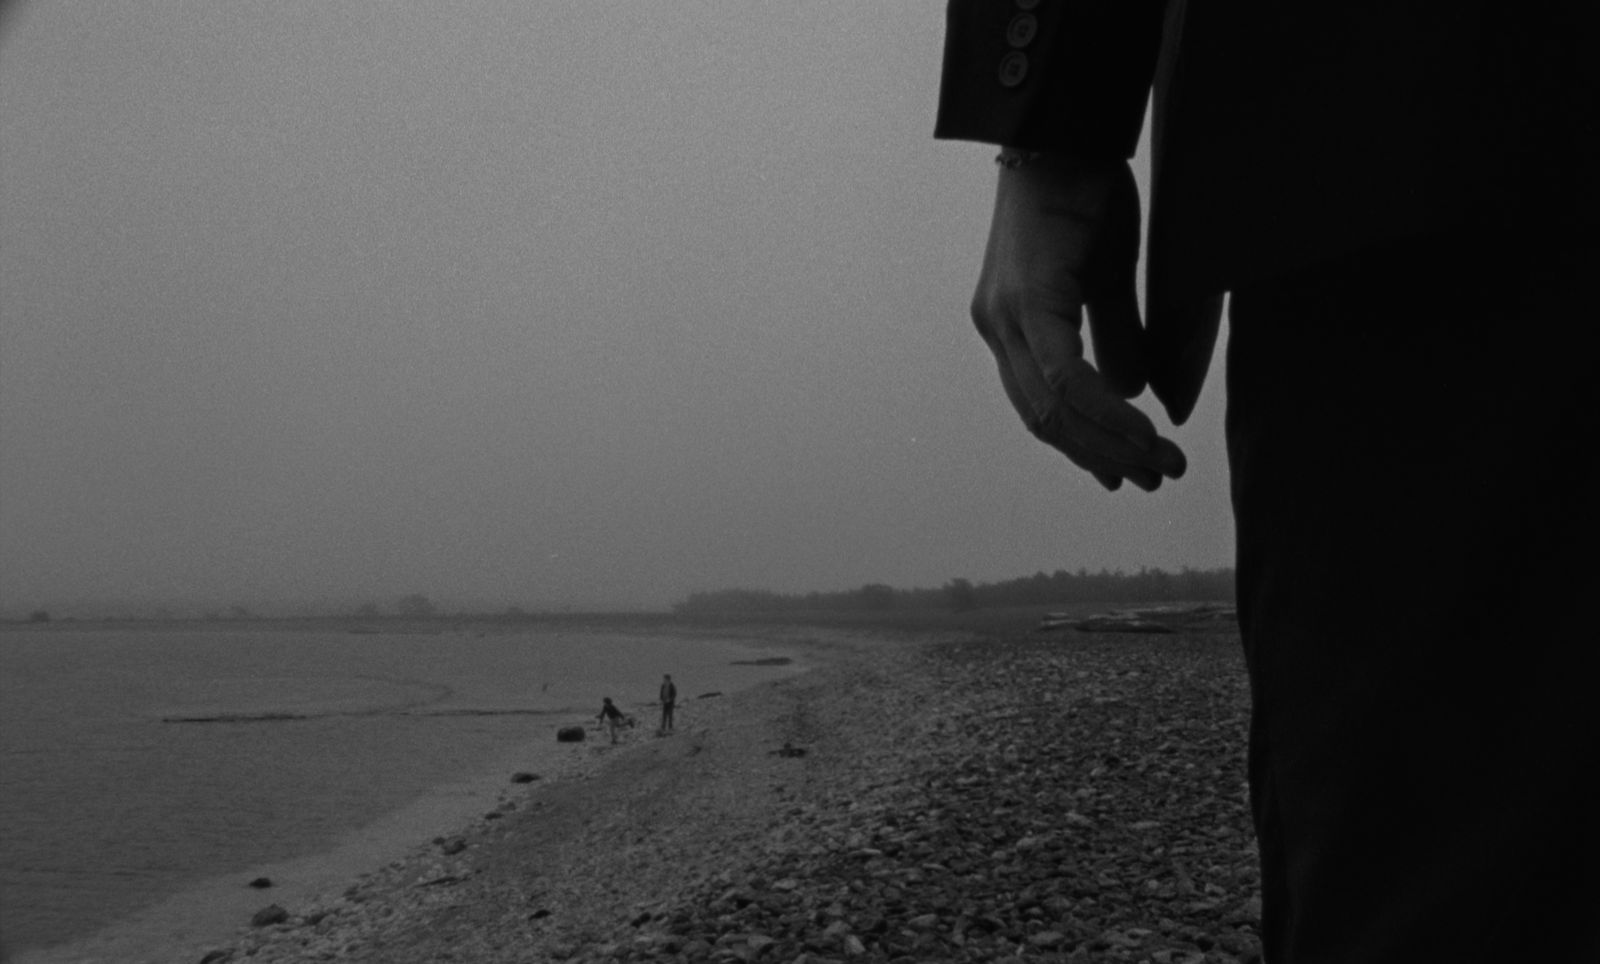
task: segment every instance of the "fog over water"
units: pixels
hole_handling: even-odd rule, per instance
[[[931,140],[943,24],[940,4],[710,2],[554,4],[521,0],[192,2],[7,3],[0,21],[0,608],[10,613],[104,599],[205,605],[390,601],[407,592],[470,605],[662,606],[692,590],[745,586],[788,591],[1002,579],[1044,570],[1229,565],[1232,546],[1221,441],[1222,381],[1215,371],[1195,418],[1173,436],[1191,457],[1190,476],[1155,493],[1109,492],[1031,440],[1007,407],[989,357],[965,316],[989,215],[993,149]]]

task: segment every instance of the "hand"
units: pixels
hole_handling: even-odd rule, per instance
[[[997,360],[1005,393],[1031,432],[1095,476],[1107,489],[1116,490],[1125,478],[1148,492],[1183,474],[1187,461],[1174,443],[1158,435],[1150,418],[1127,401],[1144,390],[1146,367],[1136,288],[1140,214],[1137,188],[1127,164],[1049,154],[1014,169],[1001,169],[990,234],[972,310],[974,324]],[[1085,360],[1080,330],[1086,309],[1098,369]]]

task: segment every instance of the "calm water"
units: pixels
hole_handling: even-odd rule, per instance
[[[329,849],[341,835],[405,806],[435,787],[479,774],[525,747],[549,755],[555,726],[594,715],[604,694],[647,716],[662,672],[672,672],[683,697],[752,685],[790,670],[729,664],[752,653],[728,641],[610,634],[511,632],[374,635],[208,627],[101,631],[66,628],[0,630],[0,931],[10,951],[76,940],[206,878]],[[176,722],[218,716],[224,722]]]

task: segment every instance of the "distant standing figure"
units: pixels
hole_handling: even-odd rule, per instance
[[[674,726],[674,711],[677,691],[670,674],[665,674],[660,689],[661,717],[660,732],[664,734],[673,730]]]
[[[623,719],[623,714],[614,704],[610,697],[603,697],[603,705],[598,718],[607,727],[612,745],[618,741],[618,728]]]

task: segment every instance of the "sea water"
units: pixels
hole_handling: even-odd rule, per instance
[[[710,690],[732,691],[795,669],[747,664],[753,653],[733,640],[601,632],[489,629],[380,633],[203,624],[189,627],[0,629],[0,938],[11,953],[77,941],[141,910],[187,897],[200,881],[330,850],[360,828],[394,822],[388,833],[435,834],[396,816],[432,791],[491,774],[502,785],[517,762],[536,770],[555,750],[554,730],[595,717],[603,695],[648,721],[662,673],[673,673],[682,700]]]

